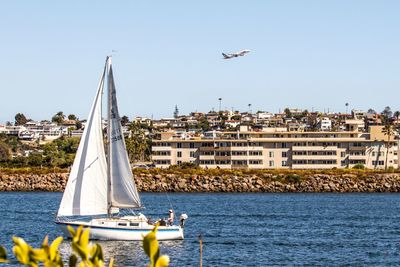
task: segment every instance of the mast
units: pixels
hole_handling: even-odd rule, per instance
[[[111,66],[111,57],[107,56],[106,60],[107,76],[107,90],[108,94],[107,115],[107,165],[107,213],[108,217],[111,217],[111,163],[111,115],[112,97],[111,86],[112,80],[111,80],[109,75]]]

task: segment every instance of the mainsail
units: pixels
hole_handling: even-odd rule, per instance
[[[100,215],[118,212],[118,208],[133,208],[142,207],[133,177],[125,145],[117,104],[116,94],[111,63],[111,58],[107,57],[106,65],[100,79],[95,99],[90,112],[76,155],[62,199],[57,216],[77,216]],[[105,156],[102,123],[102,97],[106,72],[108,80],[108,126],[109,136],[107,161]]]
[[[62,199],[58,212],[58,216],[88,215],[107,214],[107,165],[103,142],[102,117],[102,95],[104,84],[105,70],[104,68],[98,87],[95,99],[90,112],[77,152]]]
[[[141,202],[133,177],[127,153],[117,105],[116,93],[111,62],[109,57],[108,72],[109,110],[108,127],[110,131],[109,136],[109,167],[110,182],[109,202],[110,207],[125,208],[134,208],[141,207]]]

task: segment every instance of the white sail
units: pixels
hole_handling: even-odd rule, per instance
[[[110,203],[112,207],[125,208],[130,208],[141,207],[140,197],[139,197],[133,177],[127,153],[117,105],[116,93],[111,63],[111,59],[109,59],[108,78],[108,83],[110,110],[108,127],[111,132],[109,136],[110,138],[109,150],[110,186],[111,190],[109,195],[110,199]]]
[[[107,214],[107,164],[105,154],[103,141],[102,118],[102,95],[104,84],[105,69],[101,77],[96,94],[77,152],[62,199],[58,212],[58,216],[88,215]]]

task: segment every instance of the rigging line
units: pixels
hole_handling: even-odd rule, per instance
[[[84,168],[83,172],[84,172],[92,166],[99,158],[97,156],[96,159],[93,160],[88,166]],[[78,178],[79,177],[75,177],[72,181],[71,179],[71,183],[76,181]]]
[[[165,194],[167,198],[171,211],[172,209],[175,213],[175,211],[173,207],[172,203],[170,199],[167,191],[165,191]]]
[[[93,165],[99,158],[97,156],[96,159],[95,159],[83,170],[85,171]]]

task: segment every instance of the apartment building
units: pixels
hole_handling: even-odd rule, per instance
[[[213,134],[200,137],[182,138],[176,138],[170,133],[160,133],[158,139],[153,139],[152,148],[152,159],[157,167],[165,168],[171,165],[177,165],[187,162],[194,163],[204,168],[243,168],[266,169],[282,168],[293,169],[317,169],[350,168],[357,164],[361,164],[370,169],[384,169],[387,156],[387,165],[398,169],[399,142],[392,135],[387,143],[387,137],[382,132],[382,126],[372,126],[367,133],[355,131],[331,132],[284,132],[280,131],[256,132],[243,131],[231,132],[217,132]]]

